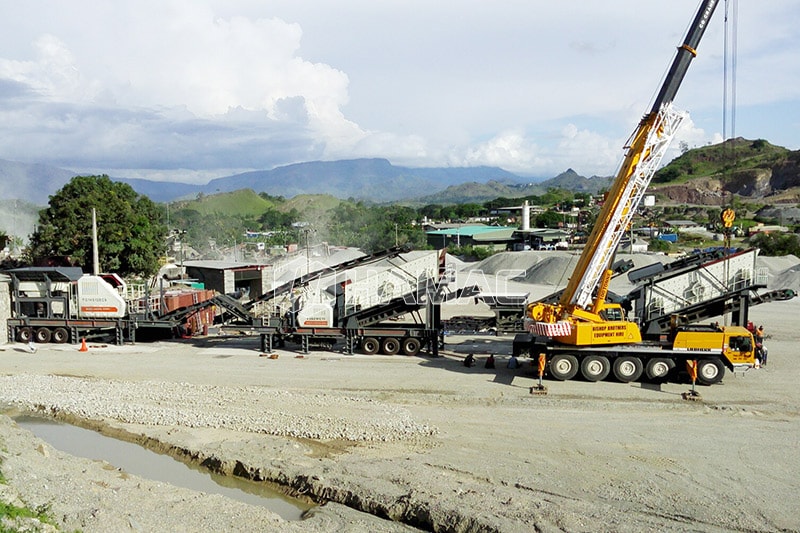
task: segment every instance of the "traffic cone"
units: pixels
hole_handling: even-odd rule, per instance
[[[85,338],[82,338],[81,347],[79,348],[79,352],[88,352],[88,348],[86,343]]]

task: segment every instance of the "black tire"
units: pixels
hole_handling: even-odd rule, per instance
[[[31,341],[33,337],[33,332],[31,328],[27,327],[21,327],[17,329],[16,337],[17,341],[23,343],[27,343]]]
[[[399,352],[401,347],[400,343],[397,338],[392,337],[388,337],[383,339],[382,343],[382,347],[381,352],[387,355],[395,355]]]
[[[36,343],[45,344],[50,342],[52,335],[52,333],[50,329],[46,327],[40,327],[35,330],[34,335],[34,339]]]
[[[624,384],[638,380],[641,376],[644,370],[644,366],[642,362],[638,357],[630,356],[624,356],[616,358],[613,364],[613,373],[616,379]]]
[[[605,356],[595,355],[588,355],[582,360],[580,368],[582,376],[587,380],[593,382],[601,381],[607,377],[612,369],[609,360]]]
[[[69,334],[66,328],[56,328],[52,334],[52,342],[59,344],[67,343],[69,339]]]
[[[402,340],[402,352],[407,356],[414,356],[418,354],[421,348],[421,343],[417,338],[409,337]]]
[[[665,381],[669,375],[670,371],[674,368],[675,364],[671,359],[663,358],[653,358],[648,361],[646,367],[646,375],[649,380],[654,381]]]
[[[715,359],[698,360],[697,375],[697,381],[704,385],[712,385],[718,383],[722,380],[725,373],[725,367],[721,360],[715,358]]]
[[[554,379],[564,381],[572,379],[577,375],[579,368],[577,357],[571,354],[558,354],[551,357],[549,363],[549,375]]]
[[[368,355],[374,355],[379,351],[380,347],[380,342],[375,338],[371,337],[367,337],[361,340],[361,347],[364,353]]]

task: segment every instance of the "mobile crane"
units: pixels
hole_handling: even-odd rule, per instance
[[[514,342],[514,352],[545,356],[550,376],[559,379],[572,379],[579,371],[587,380],[596,381],[606,378],[612,370],[619,381],[633,381],[646,372],[649,379],[662,379],[681,362],[698,359],[698,380],[706,385],[722,380],[725,368],[754,365],[754,342],[751,334],[743,327],[679,327],[677,319],[672,330],[657,341],[643,340],[637,323],[626,319],[621,304],[606,301],[612,271],[610,267],[617,249],[661,160],[685,115],[673,108],[672,102],[693,58],[700,40],[719,1],[703,0],[677,53],[650,111],[643,117],[629,140],[625,157],[567,285],[557,303],[540,301],[528,304],[525,314],[525,328],[528,333],[518,335]]]

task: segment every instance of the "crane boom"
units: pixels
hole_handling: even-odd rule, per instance
[[[703,0],[682,44],[678,50],[651,110],[642,119],[629,140],[625,157],[565,290],[557,304],[532,303],[528,308],[529,330],[537,334],[559,337],[566,342],[581,343],[581,336],[574,331],[581,322],[605,322],[609,319],[601,315],[606,293],[603,278],[609,276],[608,269],[618,246],[645,192],[684,116],[672,108],[672,102],[694,56],[699,42],[717,5],[719,0]],[[620,326],[619,335],[610,335],[607,342],[638,342],[642,337],[628,325]]]

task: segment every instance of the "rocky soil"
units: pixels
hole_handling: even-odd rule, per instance
[[[15,344],[0,347],[0,404],[8,415],[30,411],[103,431],[224,473],[264,481],[319,504],[301,520],[286,521],[267,509],[134,476],[104,462],[78,458],[55,449],[0,415],[0,500],[47,510],[58,528],[67,531],[430,531],[526,532],[531,531],[800,531],[800,388],[800,360],[796,358],[798,299],[753,307],[750,318],[768,328],[769,366],[742,374],[727,374],[722,384],[700,388],[701,402],[682,400],[687,383],[546,382],[548,395],[529,394],[537,379],[528,361],[519,369],[506,369],[510,337],[448,337],[443,357],[392,357],[277,351],[278,358],[259,357],[257,338],[229,339],[220,337],[125,346],[93,345],[83,354],[74,346],[50,345],[32,353]],[[468,352],[475,354],[479,364],[469,369],[461,363]],[[496,369],[484,368],[483,361],[490,352],[497,358]],[[532,294],[549,294],[550,286],[530,286]],[[774,269],[786,277],[797,261]],[[40,527],[29,522],[15,527]]]

